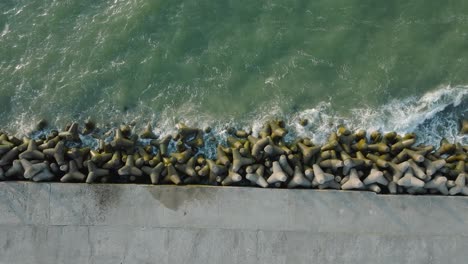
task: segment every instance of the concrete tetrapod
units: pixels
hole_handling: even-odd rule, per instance
[[[254,159],[249,158],[245,157],[242,157],[238,149],[233,148],[232,150],[233,160],[233,164],[232,169],[234,172],[238,172],[240,169],[240,168],[244,166],[253,164],[255,162]]]
[[[271,134],[271,128],[268,122],[265,122],[258,134],[259,134],[260,139],[261,138],[265,138],[270,136]],[[263,150],[263,147],[262,148]]]
[[[88,174],[86,179],[86,183],[91,183],[95,182],[98,178],[101,178],[110,174],[109,170],[107,169],[98,168],[96,164],[93,161],[89,160],[86,163],[86,165],[88,169]]]
[[[264,149],[264,153],[270,157],[274,157],[279,156],[285,154],[285,150],[278,146],[274,144],[268,144]]]
[[[84,124],[84,128],[82,132],[82,134],[87,135],[93,132],[96,128],[96,123],[89,117],[85,120]]]
[[[157,139],[157,137],[154,133],[152,127],[152,126],[149,122],[145,128],[140,135],[140,138],[145,139]]]
[[[352,148],[353,149],[359,151],[367,151],[368,147],[367,148],[367,143],[365,138],[362,138],[358,140],[357,143],[356,143],[351,146]]]
[[[272,139],[280,138],[284,137],[287,133],[287,130],[282,127],[281,125],[283,122],[279,120],[275,120],[277,121],[270,121],[269,123],[271,130],[271,135]]]
[[[305,169],[304,174],[307,179],[312,182],[314,178],[314,172],[312,168],[309,167]]]
[[[189,148],[184,151],[179,153],[177,152],[171,153],[170,156],[175,158],[178,163],[185,163],[192,157],[193,153],[193,151]]]
[[[5,172],[4,176],[8,178],[17,177],[23,177],[24,175],[24,170],[22,164],[20,160],[14,160],[11,167]]]
[[[190,141],[190,139],[196,137],[198,134],[200,130],[201,129],[189,127],[186,125],[182,123],[180,123],[176,125],[176,126],[178,130],[178,135],[179,135],[181,140],[184,141]]]
[[[424,187],[425,183],[422,180],[415,177],[411,168],[408,168],[403,177],[398,180],[397,183],[399,186],[408,187],[413,187],[420,188]]]
[[[43,170],[43,166],[39,163],[34,164],[29,161],[25,159],[20,159],[21,164],[24,170],[24,178],[29,179],[31,179],[36,175]]]
[[[315,155],[320,152],[320,146],[310,146],[312,147],[307,146],[300,142],[297,145],[302,153],[303,159],[304,164],[308,164]]]
[[[154,185],[158,184],[161,176],[161,174],[164,169],[164,163],[160,162],[155,167],[143,166],[141,170],[145,173],[150,176],[151,183]]]
[[[235,130],[235,132],[233,133],[236,137],[241,138],[247,138],[251,133],[251,131],[247,132],[249,131],[241,130]]]
[[[217,159],[219,163],[225,166],[226,166],[230,165],[231,161],[230,162],[229,158],[226,153],[223,149],[221,145],[218,145],[217,148]]]
[[[14,147],[15,144],[11,142],[10,141],[10,140],[7,134],[6,133],[0,132],[0,145],[6,145],[10,147],[10,149]],[[4,151],[3,153],[5,153]]]
[[[295,166],[294,173],[293,177],[292,178],[288,184],[287,187],[290,188],[302,187],[307,188],[311,187],[311,182],[307,179],[299,166]]]
[[[363,183],[360,179],[357,171],[354,168],[350,170],[349,178],[341,187],[342,190],[351,190],[355,189],[356,190],[365,188]]]
[[[164,177],[163,182],[168,183],[172,183],[176,185],[178,185],[182,184],[182,181],[179,175],[176,170],[172,164],[168,164],[167,167],[167,174],[165,178]]]
[[[111,153],[106,152],[100,153],[98,151],[94,150],[90,150],[91,161],[100,166],[107,162],[112,158],[113,154]]]
[[[369,153],[366,157],[373,162],[380,168],[388,168],[389,166],[389,162],[383,159],[376,155]]]
[[[338,151],[339,144],[337,140],[332,140],[330,141],[329,141],[324,145],[321,147],[321,151],[335,150]]]
[[[115,136],[112,142],[111,141],[111,146],[117,149],[124,150],[128,150],[134,147],[134,142],[129,139],[125,138],[123,134],[122,130],[117,128],[116,130],[115,128]]]
[[[348,154],[345,152],[341,152],[341,157],[343,161],[343,174],[345,175],[349,174],[350,170],[353,168],[361,166],[365,164],[365,161],[361,159],[353,158]]]
[[[468,134],[468,120],[466,119],[462,121],[461,124],[460,134]]]
[[[448,189],[446,185],[447,181],[447,178],[442,176],[435,176],[433,179],[425,183],[424,188],[427,189],[434,189],[444,195],[448,195],[449,193]]]
[[[444,159],[441,159],[433,161],[426,159],[424,161],[424,165],[426,169],[426,175],[430,177],[443,167],[445,166],[446,162]]]
[[[84,160],[85,156],[87,156],[90,150],[89,148],[70,148],[66,153],[67,157],[73,160],[79,169],[82,169],[83,167]],[[61,170],[63,169],[62,167]]]
[[[408,160],[407,162],[409,163],[410,167],[412,170],[415,176],[422,180],[424,180],[428,179],[428,177],[425,173],[423,169],[422,169],[412,160]]]
[[[400,191],[399,190],[397,182],[393,181],[390,181],[388,185],[387,186],[388,189],[390,194],[396,194]]]
[[[383,143],[377,143],[375,144],[368,144],[367,146],[367,150],[369,150],[373,152],[386,153],[388,153],[390,151],[390,147]]]
[[[415,162],[419,163],[423,162],[425,158],[424,157],[423,155],[417,152],[407,148],[406,148],[402,151],[405,151],[408,156]]]
[[[120,151],[115,151],[110,160],[105,163],[104,163],[102,167],[105,169],[117,169],[121,167],[122,164],[121,157],[122,159]]]
[[[41,163],[37,164],[34,164],[42,168],[39,173],[38,173],[32,177],[32,180],[36,182],[45,181],[49,181],[53,180],[56,176],[50,171],[49,166],[47,163]]]
[[[278,161],[274,161],[272,164],[272,169],[273,173],[268,177],[267,181],[269,184],[273,184],[279,182],[286,182],[288,178],[286,174],[281,167]]]
[[[248,166],[246,169],[247,174],[246,175],[246,179],[255,184],[259,186],[264,188],[268,187],[268,182],[264,179],[263,174],[264,176],[264,171],[265,167],[262,165],[258,165],[256,170],[254,172],[254,166]]]
[[[222,185],[225,186],[231,185],[234,183],[239,182],[242,180],[242,176],[236,172],[233,171],[231,167],[228,171],[228,176],[224,178],[221,182]]]
[[[367,186],[367,189],[375,193],[380,193],[381,191],[381,189],[379,185],[377,184],[371,184]]]
[[[127,138],[131,136],[132,132],[132,129],[135,124],[129,123],[131,124],[121,124],[118,129],[122,132],[122,136]]]
[[[138,177],[141,177],[143,173],[142,172],[139,168],[135,166],[134,161],[133,155],[128,155],[126,159],[126,162],[124,166],[118,170],[118,174],[121,176],[129,176],[131,181],[136,181],[134,180]]]
[[[79,171],[75,161],[74,160],[70,160],[72,161],[69,161],[69,171],[59,180],[62,182],[82,182],[87,178],[86,175],[85,175]]]
[[[43,143],[39,145],[38,144],[38,149],[42,151],[46,149],[54,148],[57,143],[62,140],[59,136],[56,136],[50,139],[45,139],[47,140]]]
[[[368,185],[376,183],[386,186],[388,183],[388,181],[384,176],[383,172],[379,170],[378,169],[375,165],[371,170],[368,176],[364,179],[363,183],[366,185]]]
[[[72,123],[69,128],[65,131],[58,133],[58,136],[63,139],[76,142],[80,142],[81,141],[79,135],[79,127],[78,123]]]
[[[9,151],[13,148],[13,146],[9,144],[3,144],[1,145],[0,146],[0,155],[1,155],[8,152]]]
[[[351,134],[351,133],[348,129],[344,128],[345,133],[343,133],[341,132],[339,127],[338,132],[339,142],[344,151],[348,153],[351,153],[352,149],[352,143],[353,143],[355,139],[355,135]]]
[[[197,149],[204,146],[204,144],[203,131],[199,129],[195,137],[187,140],[184,140],[184,143],[193,148],[195,148]]]
[[[20,154],[19,153],[19,157],[20,159],[35,160],[43,160],[44,158],[44,154],[40,151],[38,149],[35,141],[34,140],[30,140],[28,144],[27,150]]]
[[[269,144],[271,140],[268,136],[257,141],[252,147],[252,155],[256,160],[260,160],[264,148]]]
[[[60,168],[60,170],[64,172],[68,170],[68,166],[66,161],[65,158],[65,153],[66,153],[65,149],[65,145],[63,141],[59,141],[55,146],[54,148],[44,149],[43,152],[45,155],[54,157],[54,158],[56,162]]]
[[[466,185],[466,177],[467,177],[466,173],[460,173],[457,177],[454,183],[456,185],[450,188],[449,193],[450,195],[454,195],[459,194],[468,195],[468,191]]]
[[[208,182],[211,184],[215,184],[218,177],[220,177],[227,172],[227,170],[226,166],[216,164],[214,161],[208,159],[206,162],[209,169],[209,173]],[[204,175],[201,175],[200,174],[198,175],[202,176]]]
[[[314,177],[315,176],[312,182],[312,186],[316,186],[319,185],[324,184],[327,182],[334,180],[334,175],[327,173],[323,172],[319,165],[315,164],[313,166]]]
[[[399,164],[396,164],[392,162],[388,162],[389,165],[393,172],[393,173],[392,177],[394,182],[397,182],[403,175],[410,166],[410,164],[406,161]]]
[[[341,188],[341,187],[340,183],[334,180],[335,179],[326,182],[323,184],[318,184],[318,186],[316,181],[315,183],[315,178],[313,182],[312,180],[312,185],[313,187],[316,186],[319,188],[317,189],[331,189],[340,190]],[[325,174],[327,174],[326,172]]]
[[[20,152],[18,147],[14,147],[10,150],[5,154],[4,154],[0,160],[0,166],[4,166],[12,163],[18,156]]]
[[[152,152],[152,148],[151,146],[147,146],[144,148],[140,146],[138,146],[137,149],[137,153],[140,157],[140,159],[142,159],[144,164],[149,164],[149,161],[153,158],[150,152]]]
[[[367,167],[371,167],[373,164],[373,162],[365,157],[365,156],[361,151],[357,151],[356,154],[356,158],[362,160],[364,162],[364,166]]]
[[[456,148],[456,146],[455,144],[451,144],[446,138],[443,138],[440,143],[440,147],[436,150],[434,154],[437,156],[441,156],[445,154],[450,154],[454,152]]]
[[[289,176],[293,176],[294,172],[294,171],[289,164],[287,159],[286,156],[287,155],[281,155],[279,159],[279,162],[281,167],[285,173]]]
[[[367,134],[367,131],[363,129],[358,129],[360,130],[355,131],[354,136],[355,134],[355,140],[358,141],[364,138],[366,138]]]
[[[409,147],[415,143],[417,141],[413,138],[411,139],[403,140],[399,141],[391,146],[391,151],[395,153],[398,152],[402,151],[404,149]]]
[[[191,177],[196,177],[197,175],[196,171],[195,170],[195,157],[191,157],[186,163],[179,164],[175,164],[175,168],[179,171]]]
[[[334,170],[335,171],[340,168],[344,166],[344,162],[342,160],[336,159],[328,159],[323,161],[318,165],[323,168],[330,168]],[[314,170],[315,172],[315,169]]]

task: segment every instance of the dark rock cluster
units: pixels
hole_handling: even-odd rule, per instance
[[[419,194],[468,195],[467,178],[468,146],[442,140],[437,150],[434,146],[416,145],[416,138],[414,134],[399,135],[395,132],[383,133],[376,131],[369,135],[363,130],[353,132],[342,126],[332,133],[325,144],[317,145],[308,138],[297,138],[287,142],[284,137],[288,132],[282,120],[272,120],[264,125],[256,137],[251,132],[229,128],[225,144],[217,143],[216,159],[211,159],[198,152],[204,145],[205,135],[211,130],[194,128],[179,123],[177,133],[159,138],[149,125],[138,135],[133,132],[132,126],[124,125],[104,133],[94,133],[97,129],[93,122],[87,122],[81,131],[77,123],[70,124],[64,131],[53,131],[37,139],[25,138],[21,139],[4,133],[0,133],[0,180],[17,180],[104,183],[197,184],[231,186],[249,186],[283,188],[301,188],[359,190],[388,194]],[[96,149],[82,146],[80,136],[93,135],[99,143]],[[462,133],[466,133],[466,123],[462,124]],[[104,140],[104,136],[111,137],[110,141]],[[40,123],[37,127],[42,128],[46,125]]]

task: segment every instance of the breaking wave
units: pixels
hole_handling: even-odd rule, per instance
[[[256,135],[266,121],[276,118],[280,118],[284,120],[289,131],[286,140],[296,137],[308,137],[317,143],[323,143],[331,132],[335,131],[339,125],[344,125],[353,130],[364,129],[370,132],[376,130],[384,132],[394,131],[400,134],[409,133],[416,133],[420,143],[431,144],[437,146],[443,137],[453,142],[468,143],[468,136],[459,134],[459,123],[461,119],[466,118],[468,110],[468,86],[444,86],[427,93],[420,97],[410,97],[403,99],[395,99],[377,108],[364,107],[350,109],[345,115],[336,112],[332,102],[320,102],[316,107],[293,113],[286,113],[274,104],[261,108],[255,113],[243,120],[221,120],[205,115],[200,115],[187,106],[183,112],[164,111],[158,115],[145,107],[141,107],[139,111],[122,113],[115,109],[111,110],[102,109],[96,115],[102,115],[102,119],[114,120],[107,123],[97,125],[109,130],[123,123],[133,123],[135,132],[140,132],[147,123],[151,123],[156,134],[163,136],[175,132],[177,123],[182,122],[188,125],[202,128],[211,127],[211,132],[206,135],[205,146],[199,151],[209,156],[215,155],[216,144],[225,140],[228,134],[227,128],[232,127],[249,131]],[[26,135],[30,133],[39,119],[20,114],[11,127],[17,135]],[[78,120],[66,120],[62,117],[57,117],[52,123],[51,127],[63,127],[66,123]],[[91,146],[97,146],[97,140],[91,137],[82,137],[84,144]],[[308,119],[308,125],[303,126],[298,123],[303,119]],[[83,118],[77,121],[84,122]]]

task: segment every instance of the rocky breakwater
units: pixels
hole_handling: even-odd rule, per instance
[[[226,142],[216,142],[216,158],[208,158],[199,151],[205,144],[205,140],[217,140],[210,133],[210,128],[201,129],[179,124],[175,134],[162,137],[157,136],[149,124],[140,134],[134,133],[133,125],[125,125],[106,131],[99,128],[91,121],[85,122],[84,129],[80,130],[78,123],[72,123],[62,131],[53,130],[40,136],[19,138],[5,133],[0,133],[0,181],[19,180],[103,183],[192,184],[231,186],[253,186],[267,188],[297,188],[358,190],[386,194],[421,194],[468,195],[467,178],[468,146],[442,140],[439,147],[416,144],[416,134],[399,135],[394,132],[384,133],[377,131],[368,134],[365,130],[351,131],[340,125],[323,146],[316,144],[309,138],[297,138],[287,141],[285,137],[288,131],[283,120],[273,120],[266,123],[257,136],[248,131],[227,128]],[[95,139],[97,147],[92,148],[80,142],[84,136]],[[461,124],[461,133],[467,133],[467,121]],[[307,120],[300,120],[306,125]]]

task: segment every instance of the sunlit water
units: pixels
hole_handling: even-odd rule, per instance
[[[90,116],[100,123],[111,124],[134,121],[141,126],[151,121],[159,134],[169,133],[180,120],[193,125],[214,127],[217,135],[222,136],[225,125],[258,129],[264,120],[274,117],[286,118],[292,135],[306,135],[319,142],[340,123],[353,128],[376,129],[418,133],[422,141],[435,144],[443,137],[464,142],[468,139],[457,134],[459,120],[468,114],[468,1],[355,1],[343,0],[299,1],[211,1],[145,0],[105,1],[83,0],[58,1],[46,0],[1,0],[0,6],[0,123],[3,129],[15,133],[26,133],[42,117],[59,127],[70,121],[82,121]],[[305,129],[297,125],[298,118],[308,118],[311,122]]]

